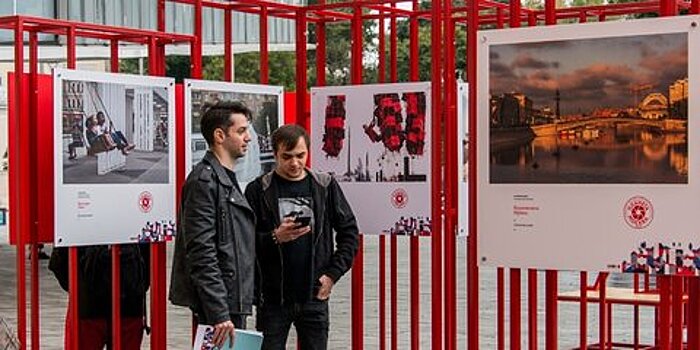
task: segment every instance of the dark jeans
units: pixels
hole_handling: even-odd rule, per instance
[[[329,316],[328,301],[321,301],[315,299],[306,303],[293,303],[286,305],[265,305],[258,308],[257,321],[257,329],[264,334],[262,350],[281,350],[285,349],[290,326],[294,323],[301,350],[325,350],[327,346],[329,325]]]

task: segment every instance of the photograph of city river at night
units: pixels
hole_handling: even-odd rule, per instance
[[[490,184],[540,183],[545,184],[617,184],[634,183],[657,184],[688,184],[688,37],[687,32],[620,37],[496,45],[490,46],[489,56],[490,120]]]

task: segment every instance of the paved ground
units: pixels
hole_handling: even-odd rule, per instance
[[[42,349],[62,349],[62,336],[67,294],[62,291],[46,267],[46,261],[42,261],[40,270],[41,330]],[[365,349],[379,349],[378,292],[378,246],[376,237],[367,237],[365,241],[365,341]],[[351,278],[348,274],[334,289],[331,307],[331,322],[330,349],[348,349],[350,345],[351,306],[350,295]],[[12,327],[16,327],[15,295],[16,291],[15,264],[15,249],[5,244],[0,244],[0,317],[5,318]],[[481,334],[480,343],[483,349],[495,349],[495,271],[485,267],[481,272],[480,299],[480,324]],[[408,250],[406,238],[399,238],[398,276],[399,280],[398,309],[398,349],[410,349]],[[430,349],[431,304],[430,295],[430,238],[421,238],[421,290],[420,305],[421,349]],[[190,316],[186,309],[168,306],[168,344],[170,349],[186,349],[189,342]],[[559,337],[560,349],[572,349],[578,341],[578,304],[560,302],[559,313]],[[465,282],[465,247],[461,241],[457,263],[459,280],[458,291],[458,348],[465,348],[466,331]],[[615,323],[614,332],[615,340],[627,341],[631,339],[631,309],[627,307],[615,307]],[[540,272],[539,287],[539,304],[538,308],[540,348],[544,348],[544,275]],[[559,288],[563,291],[577,290],[578,286],[578,273],[561,272],[559,279]],[[643,308],[641,324],[647,326],[642,332],[642,341],[650,341],[654,331],[648,326],[653,324],[653,312]],[[527,345],[526,278],[527,274],[523,273],[522,317],[523,330],[522,345]],[[597,305],[591,305],[589,312],[589,341],[597,341]],[[627,276],[612,275],[611,285],[622,286],[630,284]],[[293,349],[295,341],[293,335],[287,348]],[[148,349],[150,339],[146,336],[143,348]],[[0,242],[7,241],[0,230]],[[387,346],[390,341],[387,333]]]

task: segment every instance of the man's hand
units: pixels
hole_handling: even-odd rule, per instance
[[[288,242],[296,239],[303,235],[308,234],[311,230],[311,226],[299,226],[295,222],[293,217],[287,217],[283,219],[281,224],[273,233],[273,239],[279,244]]]
[[[221,348],[225,343],[227,339],[230,339],[230,345],[233,346],[234,342],[235,332],[234,334],[235,327],[233,323],[229,320],[215,325],[214,328],[213,340],[212,341],[215,346]]]
[[[320,300],[326,300],[330,297],[331,291],[334,285],[334,283],[332,279],[326,275],[324,275],[319,278],[319,282],[321,283],[318,293],[316,297]]]

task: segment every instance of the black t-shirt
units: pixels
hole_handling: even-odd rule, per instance
[[[281,244],[283,258],[284,288],[285,301],[304,303],[310,299],[311,291],[311,262],[312,234],[310,232],[292,241]],[[313,231],[314,223],[314,217],[312,201],[311,177],[307,175],[304,179],[297,181],[288,181],[275,173],[273,180],[278,192],[278,197],[280,220],[288,216],[304,218],[309,221]]]
[[[241,189],[237,180],[237,178],[235,172],[230,170],[230,169],[224,167],[225,170],[231,181],[239,192],[242,193]]]

